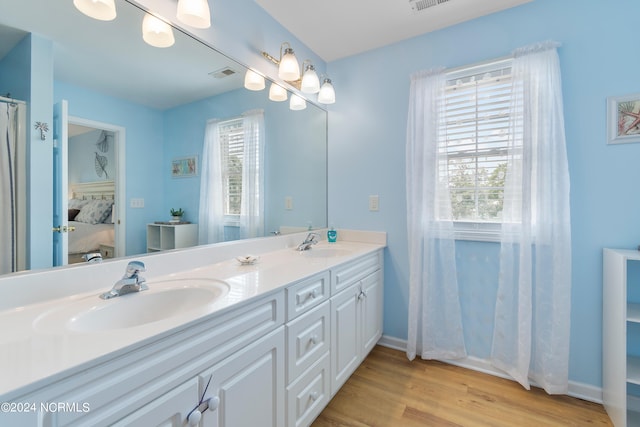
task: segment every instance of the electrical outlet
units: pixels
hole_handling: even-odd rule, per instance
[[[379,196],[377,195],[370,195],[369,198],[369,210],[372,211],[379,211]]]
[[[130,200],[130,207],[133,208],[144,208],[144,199],[142,198],[133,198],[131,199]]]
[[[285,199],[285,209],[288,210],[292,210],[293,208],[293,201],[291,196],[286,196]]]

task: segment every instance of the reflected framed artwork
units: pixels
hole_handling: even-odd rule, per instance
[[[640,142],[640,94],[607,98],[607,143],[612,144],[631,143]]]
[[[171,163],[171,174],[172,178],[177,178],[194,177],[198,175],[198,160],[197,156],[192,156],[188,157],[174,158]]]

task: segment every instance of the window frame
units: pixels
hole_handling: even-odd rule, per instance
[[[501,237],[502,221],[492,221],[470,220],[467,219],[463,220],[452,220],[454,227],[454,236],[455,240],[462,240],[492,242],[500,242]],[[511,68],[512,58],[502,58],[473,65],[459,67],[445,73],[445,79],[448,85],[453,80],[463,79],[503,69]],[[475,158],[482,156],[481,154]],[[477,185],[475,189],[477,192]]]
[[[228,133],[224,128],[235,123],[238,123],[240,134],[242,135],[240,144],[243,148],[242,159],[244,158],[244,125],[242,115],[221,121],[218,126],[218,138],[220,146],[221,163],[223,183],[222,196],[223,208],[224,226],[235,227],[240,227],[240,213],[234,214],[228,212],[227,208],[230,204],[228,187],[228,162],[224,163],[228,158],[229,150],[223,150],[223,130],[227,136],[232,133],[229,129]],[[242,170],[239,177],[242,178]]]

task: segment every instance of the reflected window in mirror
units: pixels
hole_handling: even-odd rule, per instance
[[[264,127],[264,111],[254,110],[246,113],[240,117],[224,121],[210,120],[206,126],[202,160],[202,176],[201,180],[199,221],[201,225],[199,239],[201,244],[232,240],[239,238],[252,238],[264,235],[264,150],[265,146]]]

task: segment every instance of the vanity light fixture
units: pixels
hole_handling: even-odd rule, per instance
[[[302,77],[300,90],[304,93],[312,94],[320,92],[320,84],[319,79],[314,67],[309,60],[305,60],[303,63],[304,72]]]
[[[116,13],[115,0],[73,0],[73,4],[79,11],[88,16],[95,19],[105,21],[110,21],[116,18]]]
[[[250,69],[248,69],[245,75],[244,83],[244,87],[249,90],[255,91],[259,91],[265,89],[265,78],[259,74]]]
[[[269,91],[269,99],[272,101],[279,102],[286,101],[288,97],[287,90],[281,86],[276,83],[271,83]]]
[[[207,0],[178,0],[177,13],[177,18],[184,24],[195,28],[204,29],[211,27],[211,14],[208,2]]]
[[[325,78],[318,94],[318,102],[324,104],[332,104],[336,102],[335,95],[335,91],[331,81],[329,78]]]
[[[289,107],[291,111],[292,110],[296,111],[305,109],[307,107],[306,100],[295,94],[292,94],[290,99],[290,103]]]
[[[171,26],[162,20],[148,13],[146,13],[143,19],[142,26],[142,32],[144,41],[153,47],[164,48],[172,46],[175,42],[174,35]]]

